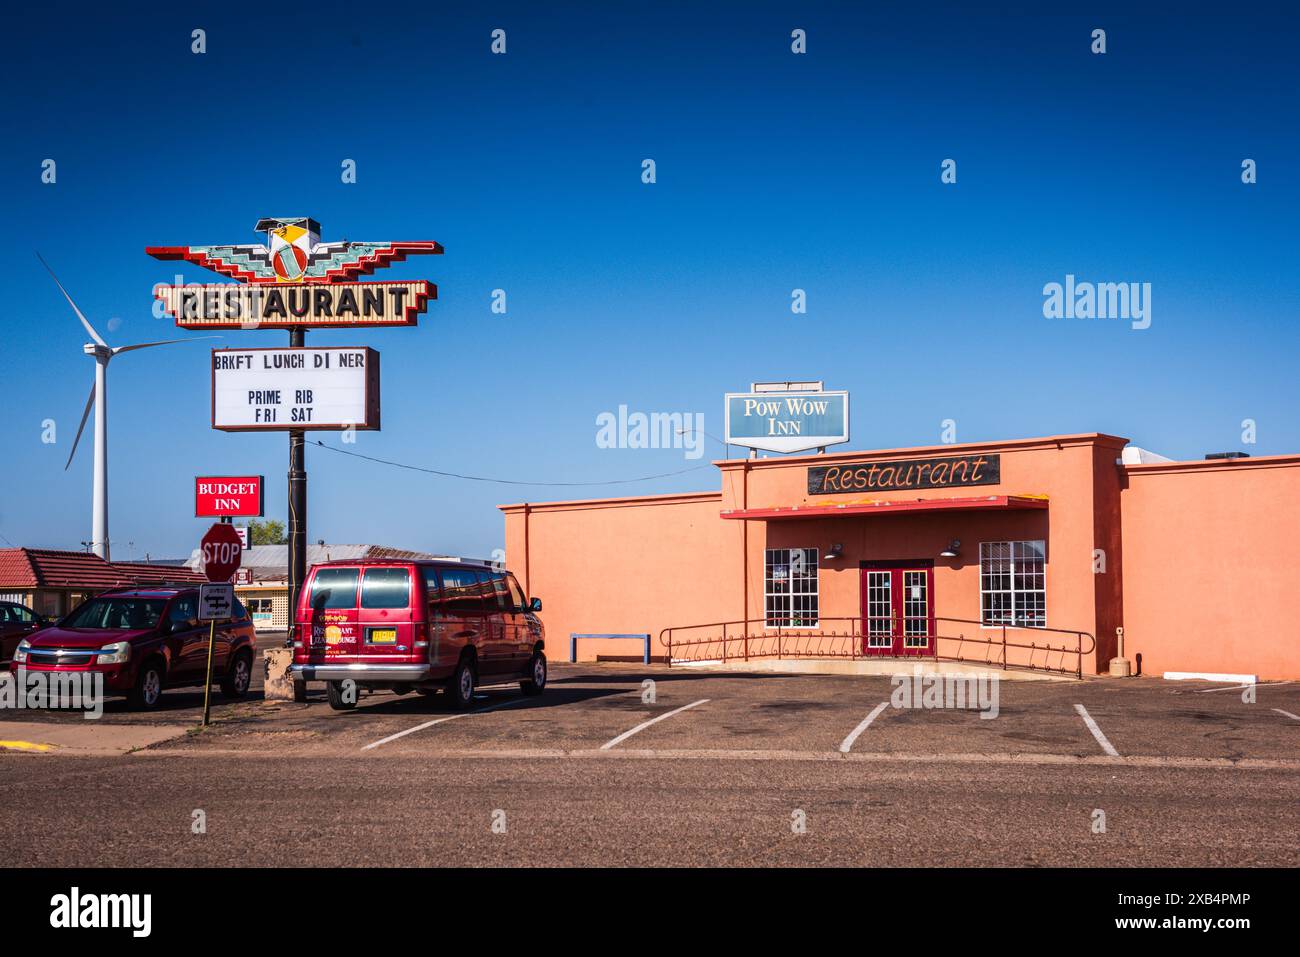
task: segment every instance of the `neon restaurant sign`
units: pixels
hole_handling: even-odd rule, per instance
[[[268,218],[259,221],[254,229],[267,235],[267,243],[218,246],[148,246],[145,251],[156,259],[189,261],[229,277],[236,283],[157,285],[153,292],[179,327],[191,329],[218,328],[270,328],[414,325],[430,300],[437,298],[437,285],[427,281],[390,282],[358,281],[358,277],[415,254],[442,254],[441,244],[429,241],[355,242],[350,241],[320,242],[320,225],[311,218],[282,219]]]
[[[998,484],[1000,480],[1000,456],[996,454],[975,455],[906,460],[847,463],[840,465],[812,467],[808,468],[808,493],[814,495],[871,491],[899,491],[963,487]]]

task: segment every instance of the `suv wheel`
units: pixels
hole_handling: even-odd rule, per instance
[[[156,661],[147,661],[140,667],[135,684],[129,697],[132,707],[142,710],[154,710],[158,705],[161,697],[163,681],[163,675],[162,666]]]
[[[447,690],[453,707],[458,710],[465,710],[472,706],[474,693],[475,679],[472,660],[467,656],[461,658]]]
[[[238,699],[244,698],[248,691],[251,679],[251,657],[247,651],[240,651],[235,657],[231,665],[229,673],[221,680],[221,691],[226,698]]]
[[[535,651],[529,663],[528,678],[520,682],[520,686],[523,693],[531,696],[540,695],[545,687],[547,676],[547,664],[544,654],[540,651]]]
[[[344,681],[327,681],[326,686],[328,703],[332,709],[341,711],[355,708],[359,691],[354,682],[350,693],[345,696]]]

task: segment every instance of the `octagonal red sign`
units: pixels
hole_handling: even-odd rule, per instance
[[[201,553],[205,575],[210,582],[228,582],[241,563],[243,546],[239,534],[233,525],[218,523],[212,526],[201,540]]]

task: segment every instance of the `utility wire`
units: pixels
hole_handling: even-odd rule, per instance
[[[587,482],[541,482],[514,480],[468,475],[417,466],[370,456],[328,445],[318,440],[314,443],[321,448],[338,453],[393,467],[445,477],[470,481],[517,486],[535,486],[568,487],[618,485],[636,483],[685,474],[711,467],[710,463],[676,471],[627,479]]]

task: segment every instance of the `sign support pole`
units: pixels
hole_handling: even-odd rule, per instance
[[[213,663],[213,654],[215,635],[215,620],[210,622],[210,628],[205,688],[204,699],[203,726],[207,727],[210,723],[210,699]]]
[[[288,545],[288,590],[289,606],[288,610],[289,630],[285,646],[292,647],[299,596],[306,573],[307,497],[307,475],[305,465],[305,434],[303,430],[289,430],[288,508],[289,512]],[[305,343],[305,329],[294,328],[289,331],[290,347],[303,347]]]

